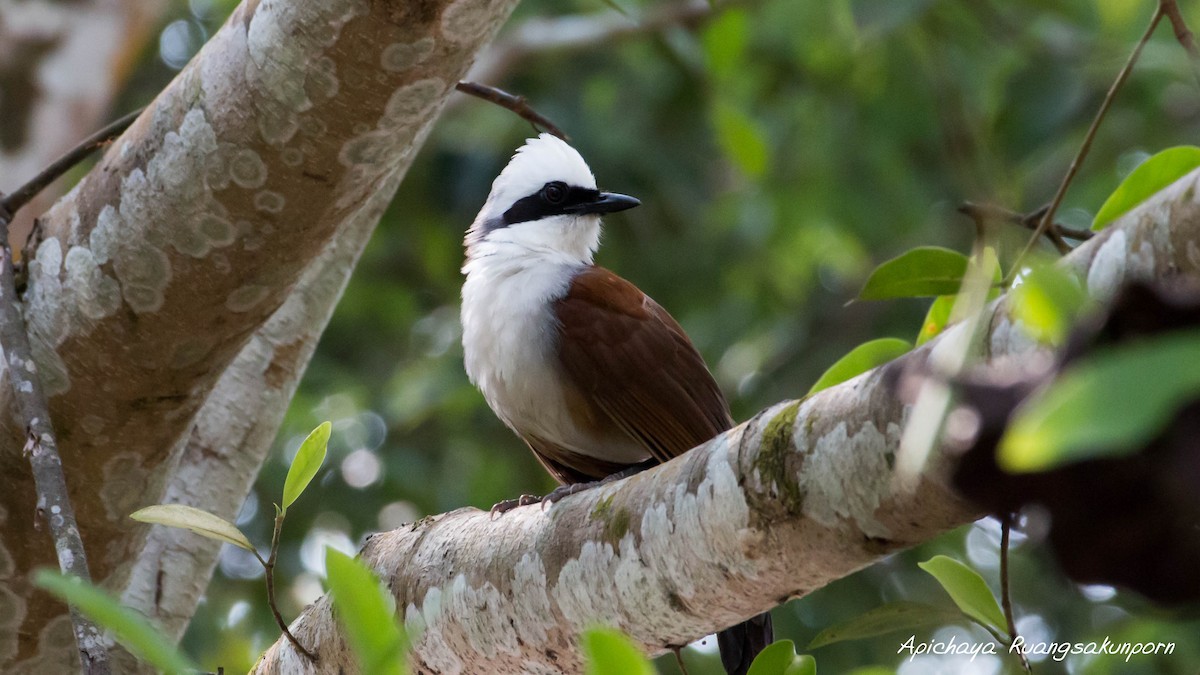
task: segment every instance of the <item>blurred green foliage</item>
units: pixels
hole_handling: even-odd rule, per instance
[[[639,196],[644,206],[609,220],[599,262],[635,282],[676,315],[702,351],[741,419],[778,400],[797,397],[852,346],[884,335],[917,335],[930,300],[848,303],[876,264],[920,244],[968,250],[973,228],[954,208],[967,198],[1027,212],[1049,201],[1107,87],[1148,21],[1154,3],[1125,0],[985,0],[967,3],[926,0],[761,0],[726,9],[694,28],[680,26],[588,50],[527,55],[494,84],[524,96],[570,134],[604,187]],[[268,462],[237,523],[256,542],[270,538],[272,502],[281,491],[290,456],[318,420],[334,420],[329,459],[304,498],[290,509],[279,564],[284,614],[291,617],[319,593],[326,545],[352,553],[366,534],[432,513],[548,490],[553,485],[526,449],[489,411],[462,372],[458,319],[462,235],[510,154],[533,131],[510,113],[476,100],[456,100],[431,135],[378,229],[319,347]],[[1151,608],[1137,598],[1104,588],[1077,588],[1060,575],[1034,535],[1014,537],[1013,584],[1019,631],[1030,640],[1176,640],[1174,656],[1034,661],[1040,673],[1194,673],[1200,660],[1199,625]],[[1199,94],[1181,49],[1164,26],[1155,36],[1119,97],[1060,213],[1061,222],[1084,228],[1124,175],[1158,149],[1194,141],[1200,131]],[[989,519],[892,558],[776,610],[777,634],[804,646],[822,629],[889,602],[938,596],[937,584],[915,564],[939,553],[966,560],[996,589],[998,525]],[[185,649],[209,669],[244,670],[278,634],[267,611],[258,562],[229,547],[185,639]],[[896,653],[901,640],[885,637],[826,646],[814,652],[821,672],[840,673],[874,665],[905,673],[1014,671],[1011,659],[907,658]],[[144,102],[167,82],[180,51],[216,29],[233,6],[228,0],[194,0],[180,7],[169,60],[149,52],[124,97],[129,104]],[[612,14],[612,2],[529,0],[519,6],[505,34],[525,19],[573,13]],[[714,644],[685,654],[692,674],[718,672]],[[953,634],[987,640],[978,628],[930,627],[916,639]],[[1001,234],[1002,257],[1023,245],[1028,233],[1015,228]],[[623,0],[616,6],[634,18],[652,4]],[[1183,2],[1191,25],[1200,26],[1200,5]],[[658,660],[662,672],[678,672],[672,660]]]

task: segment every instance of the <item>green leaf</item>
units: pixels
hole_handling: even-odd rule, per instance
[[[958,622],[964,618],[962,612],[957,610],[918,602],[901,601],[886,604],[863,613],[848,620],[826,628],[816,635],[808,646],[809,650],[848,640],[869,638],[895,631],[929,625],[941,625]]]
[[[331,423],[326,421],[315,428],[302,443],[293,460],[285,480],[282,509],[283,513],[293,504],[306,488],[321,466],[325,458],[327,447],[331,432]]]
[[[1200,148],[1192,146],[1180,146],[1164,150],[1150,157],[1131,172],[1105,202],[1097,213],[1092,226],[1092,230],[1100,230],[1150,197],[1196,168],[1200,166]]]
[[[717,139],[725,155],[731,159],[743,172],[752,177],[758,177],[764,175],[768,162],[768,148],[762,132],[752,119],[739,109],[727,103],[718,102],[714,109],[714,122]]]
[[[1061,344],[1083,309],[1087,300],[1087,294],[1078,278],[1062,267],[1050,264],[1038,267],[1022,277],[1021,282],[1011,293],[1013,314],[1036,340],[1052,344]]]
[[[586,675],[654,675],[653,667],[643,654],[630,639],[618,630],[602,627],[586,630],[582,636],[583,650],[586,658],[585,671]]]
[[[718,13],[704,28],[701,38],[709,70],[718,81],[737,75],[742,69],[745,51],[749,34],[749,15],[744,9],[733,7]]]
[[[871,274],[857,297],[863,300],[950,295],[957,293],[968,265],[968,258],[959,252],[939,247],[917,247],[879,265]]]
[[[332,548],[326,548],[326,560],[327,580],[336,614],[364,675],[402,675],[408,671],[405,665],[406,639],[396,620],[390,596],[374,573],[359,561]]]
[[[930,306],[915,344],[919,346],[941,333],[951,323],[951,314],[957,295],[943,295],[937,297]]]
[[[165,504],[146,507],[131,514],[130,518],[142,522],[190,530],[205,537],[225,542],[255,553],[255,547],[235,525],[211,513],[189,506],[177,504]]]
[[[998,462],[1004,470],[1016,473],[1042,471],[1075,461],[1099,457],[1116,457],[1131,454],[1158,432],[1186,401],[1200,395],[1200,330],[1193,329],[1144,338],[1133,344],[1101,350],[1066,370],[1055,382],[1036,392],[1019,406],[1008,429],[999,446]]]
[[[933,576],[947,592],[958,607],[971,619],[994,629],[1003,635],[1007,634],[1007,623],[1000,607],[984,580],[975,570],[952,558],[943,555],[938,555],[918,565]]]
[[[807,393],[812,394],[850,379],[858,375],[890,361],[911,350],[913,345],[906,340],[895,338],[881,338],[858,345],[827,369]]]
[[[177,650],[173,643],[142,615],[130,608],[123,606],[106,592],[76,577],[70,577],[48,569],[39,569],[35,576],[35,584],[72,606],[103,629],[138,659],[163,672],[170,673],[183,673],[195,671],[197,667],[185,656]]]
[[[794,643],[790,640],[780,640],[768,646],[755,658],[746,675],[816,675],[816,663],[812,656],[796,654]]]

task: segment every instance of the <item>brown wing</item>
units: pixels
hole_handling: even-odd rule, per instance
[[[591,266],[574,279],[567,295],[554,306],[560,323],[559,359],[569,380],[619,428],[644,446],[658,461],[666,461],[714,437],[732,426],[728,405],[703,360],[677,322],[665,310],[629,282],[603,268]]]
[[[561,484],[585,483],[601,479],[624,470],[627,466],[567,450],[533,435],[521,434],[522,438],[533,452],[538,460],[551,476]]]

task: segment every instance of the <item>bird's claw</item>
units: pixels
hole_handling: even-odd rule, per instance
[[[490,517],[493,519],[513,509],[521,506],[525,506],[542,502],[543,498],[535,495],[525,494],[516,499],[505,500],[494,504],[490,511]]]

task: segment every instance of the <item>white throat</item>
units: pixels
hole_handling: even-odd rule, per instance
[[[563,247],[561,237],[549,245],[536,233],[522,233],[519,226],[492,231],[469,247],[461,312],[465,368],[469,377],[502,421],[521,435],[533,435],[570,451],[594,456],[603,449],[605,459],[633,464],[648,458],[644,449],[633,443],[615,446],[577,427],[565,405],[563,394],[565,386],[556,351],[557,319],[553,312],[554,302],[565,296],[575,275],[590,264],[599,234],[598,218],[591,237],[580,237],[573,251]]]

